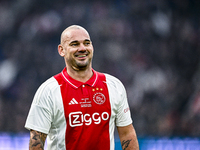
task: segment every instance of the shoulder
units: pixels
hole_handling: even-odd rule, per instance
[[[103,73],[106,77],[107,80],[115,82],[121,82],[118,78],[112,75],[105,73]]]
[[[47,99],[52,95],[51,93],[57,89],[58,87],[59,89],[59,85],[57,81],[54,77],[52,77],[48,79],[40,85],[35,94],[34,99],[34,103],[36,104],[38,104],[42,101],[40,100]]]
[[[52,77],[46,80],[46,81],[42,83],[38,89],[39,90],[53,90],[55,88],[59,87],[59,85],[57,81],[54,77]]]
[[[105,77],[105,83],[107,84],[108,88],[119,92],[120,94],[123,90],[124,93],[125,89],[125,88],[122,82],[116,77],[112,75],[105,73],[100,73],[103,74]]]
[[[107,84],[111,84],[118,87],[121,86],[123,87],[123,83],[116,77],[112,75],[105,73],[103,74],[105,75]]]

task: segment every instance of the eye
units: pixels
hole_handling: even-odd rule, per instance
[[[71,45],[73,46],[77,46],[79,44],[75,43],[73,44]]]
[[[91,43],[86,42],[85,45],[89,45]]]
[[[74,42],[69,45],[75,47],[79,45],[79,43]]]
[[[85,45],[87,46],[91,44],[91,42],[89,41],[85,41],[84,44]]]

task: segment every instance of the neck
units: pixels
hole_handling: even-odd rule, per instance
[[[88,69],[82,70],[76,70],[70,67],[67,67],[67,72],[69,75],[70,76],[74,79],[81,82],[85,83],[86,82],[92,77],[93,73],[92,68],[90,67],[86,68]]]

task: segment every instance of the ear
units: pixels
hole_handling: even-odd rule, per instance
[[[64,57],[65,56],[64,49],[60,43],[58,46],[58,52],[60,55],[60,56]]]

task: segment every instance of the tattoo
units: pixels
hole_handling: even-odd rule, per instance
[[[123,140],[122,142],[122,146],[123,150],[127,150],[126,149],[129,145],[131,140],[126,140],[128,141]]]
[[[47,135],[43,133],[37,131],[31,130],[30,132],[30,136],[29,149],[32,150],[44,150],[44,145]]]

